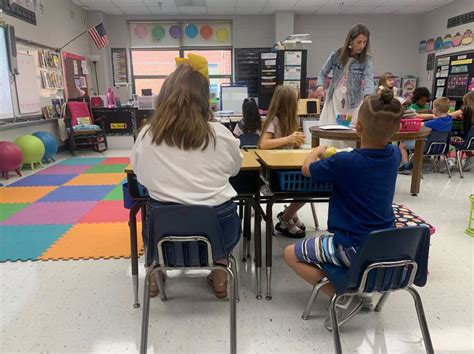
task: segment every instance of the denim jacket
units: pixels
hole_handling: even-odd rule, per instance
[[[371,56],[368,56],[366,63],[360,63],[355,59],[349,64],[347,84],[347,96],[349,107],[354,108],[358,106],[365,95],[369,95],[375,93],[375,88],[373,76],[373,60]],[[344,66],[339,61],[339,56],[336,49],[334,50],[329,57],[318,75],[318,85],[324,85],[324,82],[331,70],[333,71],[333,75],[327,96],[329,100],[332,96],[336,85],[342,77],[344,73]]]

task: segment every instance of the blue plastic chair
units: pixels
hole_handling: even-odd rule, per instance
[[[462,155],[465,152],[469,152],[474,153],[474,127],[471,127],[464,140],[464,144],[461,146],[456,148],[456,157],[460,174],[460,177],[463,178],[463,174],[461,161]]]
[[[256,149],[259,141],[260,137],[259,135],[255,133],[251,134],[244,134],[246,133],[239,135],[240,144],[240,148],[243,149]]]
[[[443,158],[446,165],[447,170],[449,178],[451,178],[451,174],[450,167],[448,162],[448,158],[450,139],[450,132],[433,131],[427,138],[425,142],[424,156],[435,157]]]
[[[336,312],[336,303],[339,298],[345,295],[359,295],[368,293],[379,292],[383,294],[376,306],[375,311],[380,312],[390,293],[397,290],[407,290],[413,297],[427,353],[434,353],[432,344],[420,296],[413,286],[423,287],[427,280],[427,268],[429,248],[429,229],[425,227],[406,227],[372,232],[360,250],[349,268],[336,266],[324,263],[320,265],[326,276],[315,285],[302,316],[304,320],[308,319],[310,314],[313,303],[321,287],[330,282],[336,291],[330,302],[329,310],[336,353],[342,353],[338,323]]]
[[[221,254],[225,253],[222,238],[221,229],[213,208],[206,206],[194,206],[174,205],[157,208],[152,211],[148,229],[149,244],[146,250],[146,264],[147,270],[144,285],[144,301],[142,321],[141,346],[140,353],[146,353],[147,347],[149,316],[149,306],[150,302],[149,291],[150,278],[157,272],[161,274],[164,270],[179,269],[205,269],[214,270],[219,269],[226,272],[230,280],[230,353],[236,353],[236,303],[238,299],[238,286],[236,262],[232,255],[229,255],[230,266],[215,263],[212,252],[219,250]],[[162,302],[167,300],[162,277],[156,276]]]

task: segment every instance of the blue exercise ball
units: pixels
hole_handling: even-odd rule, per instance
[[[56,155],[58,148],[58,143],[55,137],[51,134],[47,132],[43,131],[39,131],[32,134],[32,135],[37,137],[38,138],[43,142],[45,149],[45,153],[42,161],[49,162],[49,160],[55,161],[54,156]]]

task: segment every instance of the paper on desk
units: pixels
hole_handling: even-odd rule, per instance
[[[295,153],[295,154],[299,153],[303,154],[307,154],[312,150],[310,149],[277,149],[275,150],[268,150],[268,153],[275,154],[281,154],[285,153],[286,154],[291,153]]]
[[[327,125],[323,126],[319,126],[320,129],[325,130],[351,130],[354,128],[350,127],[341,125]]]

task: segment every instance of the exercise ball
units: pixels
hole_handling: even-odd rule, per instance
[[[43,142],[45,149],[45,153],[43,157],[43,161],[45,162],[49,162],[49,160],[55,161],[54,156],[56,155],[58,148],[58,143],[55,137],[51,134],[47,132],[43,131],[39,131],[32,134],[32,135],[37,137],[38,138]]]
[[[23,155],[21,151],[18,146],[13,143],[5,141],[0,141],[0,171],[3,177],[7,179],[9,178],[9,171],[15,171],[21,177],[20,169],[22,164],[23,159]]]
[[[23,156],[23,164],[30,164],[32,169],[34,169],[34,164],[39,164],[43,167],[42,161],[41,161],[45,153],[45,147],[43,143],[40,139],[35,136],[31,135],[22,135],[15,140],[15,144],[19,147],[22,152]]]

